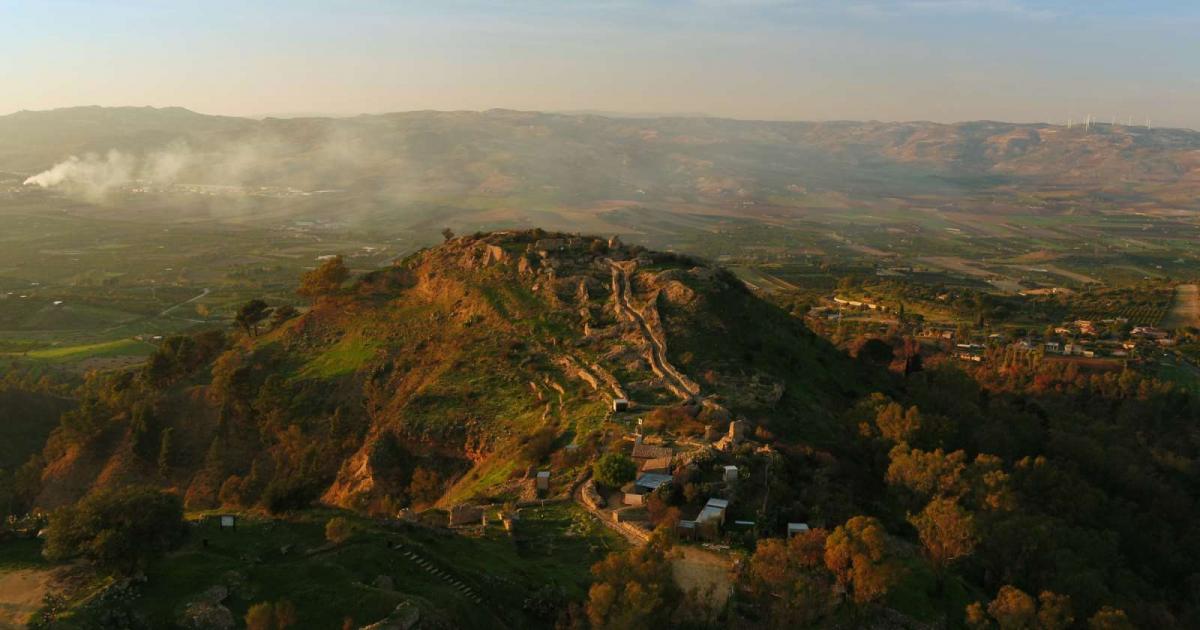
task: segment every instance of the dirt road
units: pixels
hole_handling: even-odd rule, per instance
[[[29,569],[20,569],[0,572],[0,628],[23,628],[31,616],[42,604],[43,598],[49,587],[52,577],[50,571]]]

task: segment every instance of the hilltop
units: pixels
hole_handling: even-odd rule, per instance
[[[826,444],[837,437],[833,414],[863,388],[856,365],[779,308],[755,296],[730,273],[701,260],[624,245],[621,241],[536,230],[459,236],[364,275],[347,288],[319,297],[307,312],[252,334],[208,334],[166,341],[144,370],[93,379],[79,411],[68,414],[46,449],[47,462],[39,504],[51,507],[72,501],[93,488],[142,482],[179,489],[193,510],[225,505],[301,506],[310,501],[385,514],[412,503],[449,505],[472,498],[521,499],[528,490],[533,466],[550,466],[564,481],[580,474],[604,432],[632,428],[633,417],[660,408],[680,410],[700,437],[722,433],[733,418],[744,418],[774,433]],[[612,414],[615,399],[630,399],[633,414]]]

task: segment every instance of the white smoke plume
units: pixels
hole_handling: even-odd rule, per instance
[[[78,188],[89,196],[102,196],[113,188],[126,185],[131,181],[137,168],[138,160],[131,156],[116,150],[111,150],[104,157],[94,154],[87,154],[82,158],[72,156],[47,170],[25,179],[24,185],[35,185],[45,188],[67,185]]]

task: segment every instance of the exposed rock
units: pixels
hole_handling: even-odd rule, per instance
[[[205,591],[195,599],[185,605],[178,619],[179,625],[184,628],[199,630],[222,630],[235,628],[236,624],[232,612],[221,603],[228,595],[228,590],[223,584],[212,587]]]
[[[383,574],[377,576],[373,582],[373,586],[376,588],[389,591],[394,591],[395,589],[393,578],[387,575],[381,575]]]

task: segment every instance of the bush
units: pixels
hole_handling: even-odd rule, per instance
[[[635,478],[637,470],[636,464],[626,455],[618,453],[609,453],[600,458],[593,468],[593,473],[596,480],[603,485],[611,487],[619,487]]]
[[[186,534],[182,502],[178,496],[147,487],[134,487],[102,490],[85,498],[75,505],[61,508],[51,516],[44,553],[49,560],[61,560],[80,555],[91,559],[104,569],[122,573],[131,573],[142,566],[151,558],[179,544]]]
[[[245,617],[245,621],[247,630],[284,630],[297,624],[297,617],[295,607],[289,600],[281,600],[275,603],[267,602],[261,602],[250,607]]]
[[[334,544],[340,544],[349,539],[352,534],[352,525],[346,518],[338,516],[328,520],[325,527],[325,536],[327,541]]]

